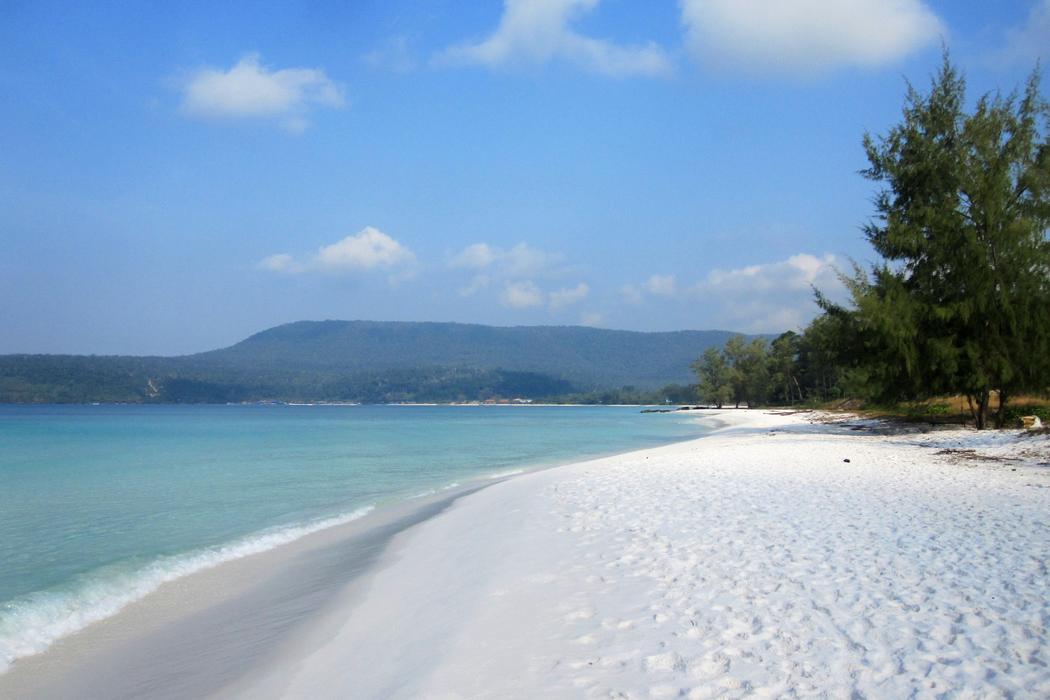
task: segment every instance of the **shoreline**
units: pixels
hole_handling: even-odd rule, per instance
[[[1050,692],[1045,654],[1050,607],[1046,569],[1033,569],[1028,551],[1050,551],[1050,478],[1048,441],[960,430],[886,435],[883,425],[857,418],[841,424],[812,423],[809,416],[728,409],[693,415],[722,425],[696,439],[537,470],[411,501],[180,580],[0,674],[0,695],[60,698],[91,694],[109,697],[413,697],[463,694],[487,697],[566,697],[623,692],[628,696],[683,697],[818,690],[885,694],[946,687],[982,694]],[[982,604],[999,616],[990,631],[973,607]],[[1029,649],[1022,661],[999,658],[1011,648]],[[926,531],[946,541],[930,550]],[[1035,605],[1044,622],[1020,611]]]
[[[166,579],[142,596],[130,600],[114,612],[53,640],[44,650],[15,659],[0,676],[0,696],[73,697],[83,694],[82,681],[68,682],[50,676],[99,675],[93,669],[126,665],[117,658],[123,653],[139,664],[142,648],[163,647],[161,654],[180,653],[180,645],[168,628],[188,627],[207,610],[217,610],[220,615],[248,618],[250,606],[295,605],[298,594],[291,585],[277,591],[272,584],[297,564],[310,569],[315,563],[298,564],[298,559],[334,557],[337,549],[368,550],[343,558],[343,568],[323,583],[333,596],[339,587],[352,588],[356,578],[364,577],[388,542],[403,531],[421,524],[463,497],[507,480],[576,463],[578,459],[533,462],[516,467],[476,475],[460,483],[454,482],[417,493],[392,496],[343,515],[324,518],[316,522],[276,529],[273,534],[282,537],[286,530],[307,530],[276,545],[202,566],[196,570]],[[301,606],[285,633],[306,623],[324,608],[316,602]],[[102,694],[118,698],[121,688],[147,679],[113,678]],[[283,642],[279,634],[270,634],[268,639],[255,641],[257,645],[269,645],[271,651]],[[608,458],[621,452],[591,454],[586,460]],[[245,535],[244,541],[252,541],[268,534],[264,532]],[[191,630],[194,638],[208,638],[205,630]],[[215,685],[214,680],[204,679],[195,690]],[[151,696],[167,696],[162,688],[150,688]],[[205,552],[196,550],[178,556],[201,557]],[[264,579],[264,583],[242,584],[245,579]],[[698,436],[683,439],[689,441],[705,435],[705,428],[698,428]],[[237,675],[223,671],[224,683]],[[237,540],[218,548],[232,548],[243,540]],[[240,659],[233,659],[234,664],[247,667]],[[186,696],[173,691],[172,697]]]
[[[177,697],[206,696],[221,689],[274,653],[309,617],[321,614],[334,598],[368,573],[393,538],[444,511],[458,499],[484,489],[509,477],[497,477],[488,482],[474,483],[387,504],[360,518],[318,530],[274,548],[224,562],[167,582],[114,614],[56,641],[44,651],[16,660],[7,672],[0,675],[0,696],[62,698],[83,697],[97,683],[96,697]],[[190,677],[182,672],[187,668],[206,668],[217,660],[222,664]]]

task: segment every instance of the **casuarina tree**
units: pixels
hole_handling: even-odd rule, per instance
[[[858,269],[846,280],[852,294],[851,320],[873,393],[889,398],[910,398],[958,392],[969,398],[977,427],[987,425],[992,395],[999,394],[998,425],[1002,424],[1008,399],[1020,391],[1045,390],[1050,383],[1050,246],[1047,235],[1050,218],[1050,144],[1047,127],[1050,110],[1039,92],[1039,73],[1034,73],[1023,90],[1012,95],[986,94],[967,110],[965,82],[946,54],[942,67],[925,94],[909,86],[901,122],[882,137],[865,136],[864,145],[870,165],[863,175],[883,186],[875,198],[876,217],[865,227],[866,237],[883,260],[868,274]]]

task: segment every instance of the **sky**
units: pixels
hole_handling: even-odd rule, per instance
[[[874,259],[860,229],[871,216],[876,184],[864,179],[863,133],[883,134],[898,121],[907,83],[926,86],[948,46],[973,95],[1020,86],[1050,45],[1050,0],[476,0],[350,0],[342,2],[83,3],[0,0],[0,353],[181,354],[223,347],[270,326],[303,319],[449,321],[503,325],[581,325],[634,330],[718,329],[774,333],[803,327],[816,312],[811,287],[841,295],[835,270]]]

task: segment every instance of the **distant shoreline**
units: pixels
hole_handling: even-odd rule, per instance
[[[20,407],[43,406],[166,406],[204,407],[225,406],[253,406],[266,407],[279,406],[302,407],[322,407],[384,406],[401,407],[441,407],[445,406],[464,407],[568,407],[670,408],[667,404],[637,403],[639,404],[571,403],[523,402],[514,403],[458,402],[387,402],[379,403],[357,402],[302,402],[280,401],[222,402],[166,402],[153,401],[149,402],[60,402],[56,403],[38,402],[0,402],[0,406],[15,406]],[[682,406],[668,410],[717,410],[709,406],[698,406],[686,407]],[[741,410],[748,410],[741,406]]]

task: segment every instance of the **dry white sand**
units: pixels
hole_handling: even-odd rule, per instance
[[[351,596],[264,671],[224,690],[224,696],[309,698],[792,697],[867,698],[1050,698],[1048,627],[1050,623],[1050,474],[1048,438],[956,430],[898,436],[810,422],[809,417],[739,411],[720,414],[729,426],[700,440],[525,475],[461,499],[452,509],[396,537],[362,594]]]

